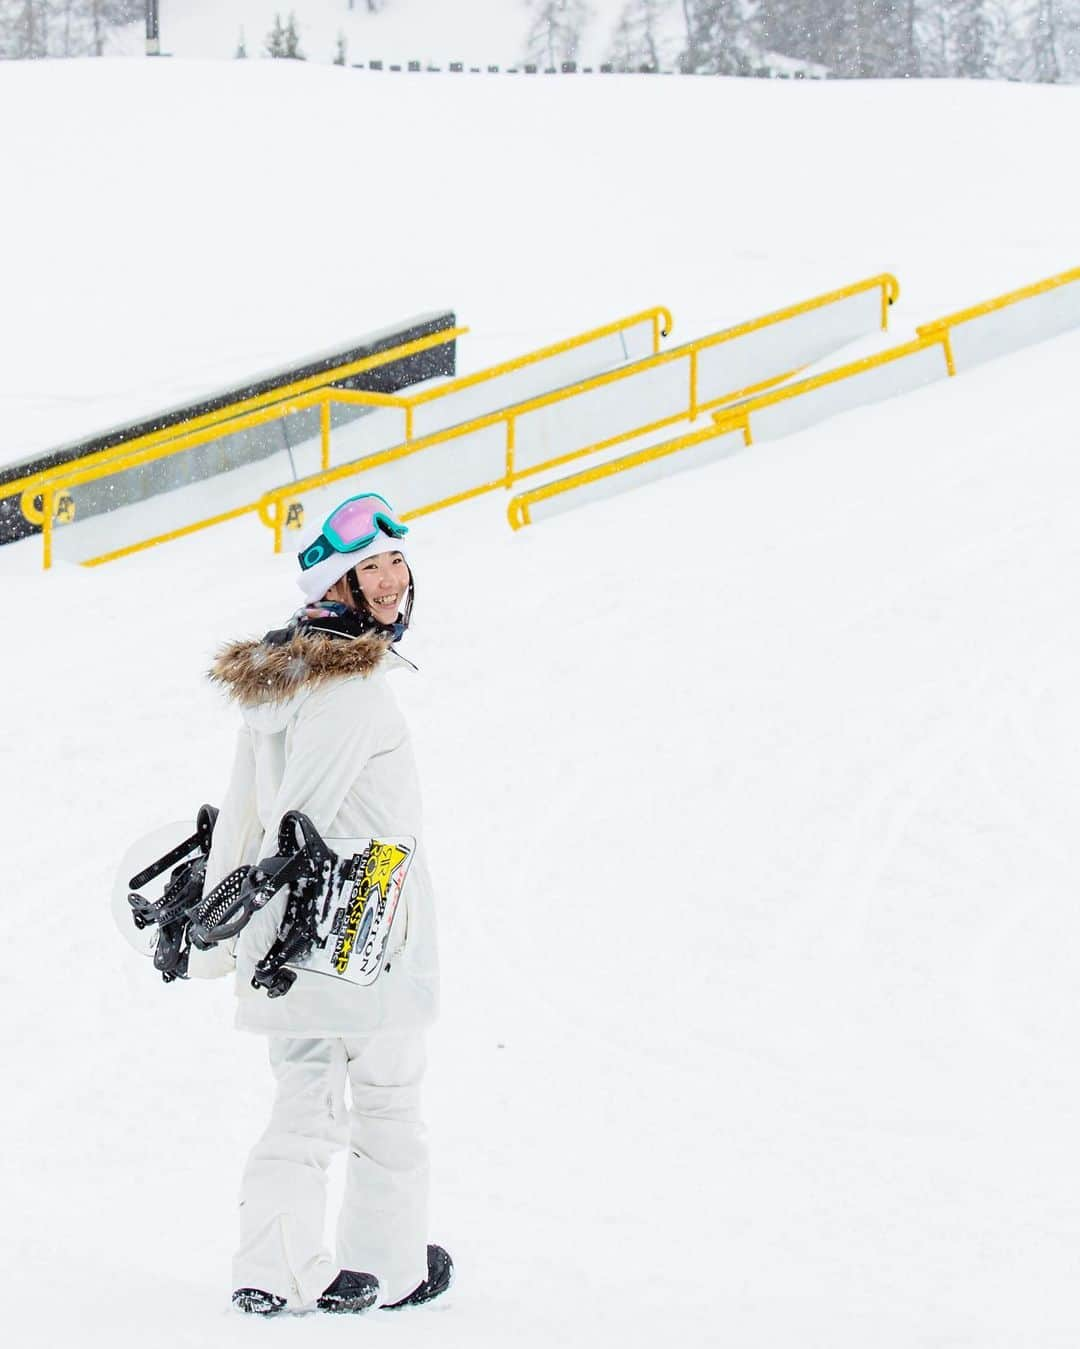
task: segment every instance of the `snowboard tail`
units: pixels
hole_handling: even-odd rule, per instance
[[[286,892],[285,910],[272,945],[255,967],[252,983],[275,998],[288,992],[300,971],[364,986],[372,985],[382,972],[406,879],[417,845],[414,837],[323,839],[308,818],[296,810],[285,813],[279,825],[277,855],[234,870],[204,897],[203,883],[217,811],[203,806],[195,834],[175,844],[184,826],[170,826],[139,841],[124,857],[114,890],[113,911],[122,932],[142,954],[151,955],[166,982],[186,977],[190,946],[207,949],[240,933],[252,916],[282,890]]]

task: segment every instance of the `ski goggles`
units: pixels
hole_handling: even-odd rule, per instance
[[[298,555],[301,571],[307,571],[334,553],[345,554],[361,550],[371,544],[381,532],[394,539],[402,539],[409,529],[394,518],[392,508],[386,500],[377,494],[369,493],[350,498],[338,505],[325,520],[320,535]]]

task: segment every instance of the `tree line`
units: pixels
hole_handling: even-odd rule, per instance
[[[802,74],[846,78],[917,77],[991,78],[1049,82],[1080,82],[1080,0],[625,0],[608,40],[606,63],[618,71],[680,70],[685,73],[740,75]],[[0,58],[103,55],[111,29],[142,19],[145,0],[0,0]],[[552,69],[577,60],[584,36],[597,16],[591,0],[517,0],[529,13],[524,60]],[[278,16],[259,53],[303,59],[295,17],[284,24]],[[341,0],[343,10],[376,11],[394,0]],[[339,34],[334,61],[345,64],[345,37]],[[465,15],[469,0],[439,0],[460,5]],[[236,55],[248,55],[242,35]]]
[[[144,17],[144,0],[0,0],[0,57],[15,59],[36,59],[48,57],[102,56],[111,30]]]
[[[611,38],[607,60],[614,69],[624,71],[675,69],[685,72],[736,75],[804,74],[848,78],[946,77],[1015,79],[1046,82],[1080,82],[1080,0],[626,0]],[[523,0],[531,12],[526,58],[549,67],[576,61],[583,37],[594,15],[588,0]]]

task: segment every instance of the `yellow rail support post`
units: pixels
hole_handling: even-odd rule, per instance
[[[698,352],[696,348],[691,351],[689,361],[689,376],[690,382],[688,416],[691,421],[696,420],[698,413]]]
[[[47,487],[42,494],[42,526],[43,548],[43,570],[51,569],[53,557],[53,543],[52,539],[54,524],[53,517],[54,491]]]
[[[947,370],[950,377],[956,376],[956,368],[952,345],[952,331],[950,327],[941,331],[941,340],[945,356]]]
[[[331,408],[328,401],[322,400],[320,407],[320,430],[321,452],[321,466],[324,471],[330,467]]]
[[[888,329],[888,309],[899,298],[900,290],[899,283],[894,276],[888,275],[885,279],[882,289],[881,301],[882,305],[881,327],[883,331]]]

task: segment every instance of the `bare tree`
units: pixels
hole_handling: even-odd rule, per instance
[[[526,58],[553,68],[564,62],[575,61],[584,29],[591,14],[585,0],[526,0],[527,8],[533,12],[533,19],[526,42]]]
[[[1029,15],[1031,36],[1032,76],[1038,82],[1056,82],[1060,80],[1062,71],[1059,54],[1060,34],[1059,28],[1061,7],[1052,0],[1035,0]]]
[[[952,73],[969,78],[983,78],[987,73],[990,45],[990,36],[986,0],[951,0],[950,7],[952,20],[953,48],[951,55]]]
[[[16,59],[39,59],[48,55],[48,10],[45,0],[7,0],[0,11],[0,50],[6,56]]]
[[[688,10],[691,26],[688,46],[680,58],[680,67],[684,73],[705,73],[731,75],[744,75],[752,73],[756,63],[757,18],[750,0],[690,0]]]
[[[623,71],[660,70],[664,62],[660,23],[673,6],[673,0],[628,0],[621,13],[614,31],[608,59],[615,68]]]

